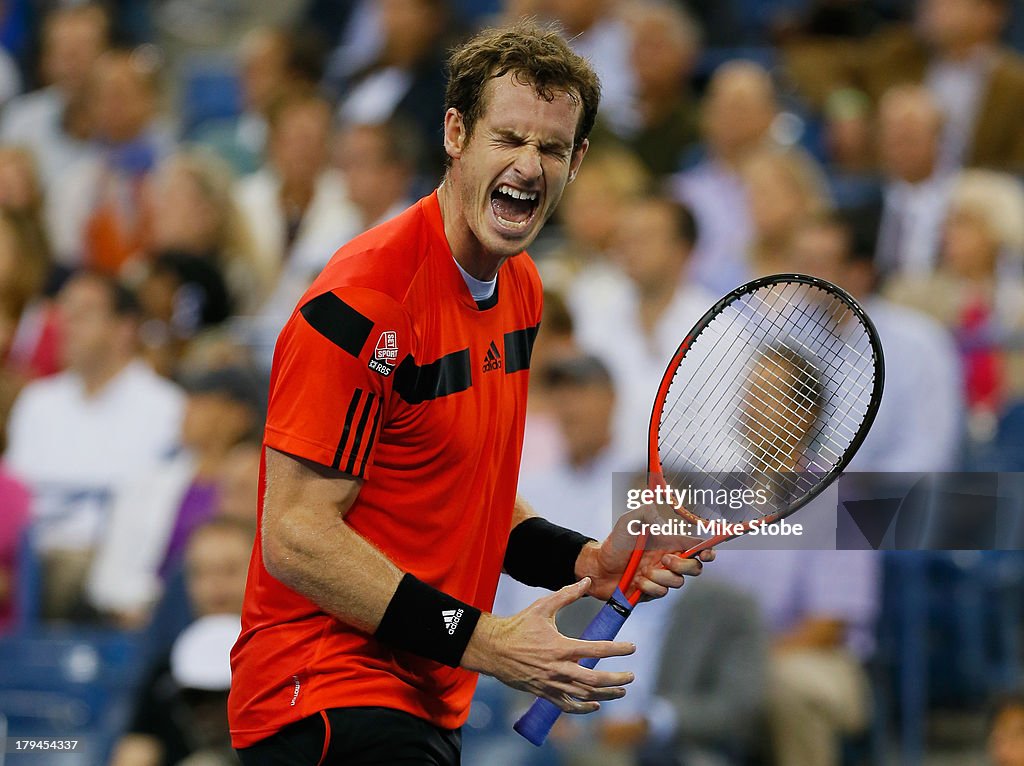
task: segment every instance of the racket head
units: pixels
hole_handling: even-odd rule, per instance
[[[676,485],[686,475],[728,475],[738,487],[781,477],[789,482],[789,492],[769,499],[760,515],[729,518],[733,533],[718,535],[688,554],[750,531],[752,523],[771,524],[797,511],[819,495],[848,465],[873,424],[884,388],[884,358],[877,331],[861,305],[843,289],[823,279],[799,273],[784,273],[757,278],[731,291],[707,311],[684,338],[665,371],[652,409],[648,443],[648,476],[650,487]],[[683,506],[675,511],[692,523],[709,522],[707,515]],[[759,455],[755,463],[731,460],[742,454],[744,438],[750,453]],[[736,439],[738,447],[730,456],[725,440]],[[802,462],[790,460],[798,449],[803,451]],[[819,453],[809,460],[805,456],[817,448]],[[786,394],[787,382],[795,388]],[[711,408],[699,417],[694,413]]]

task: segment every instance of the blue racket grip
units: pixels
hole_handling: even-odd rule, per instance
[[[613,640],[633,609],[621,591],[617,589],[613,595],[588,626],[580,637],[583,640]],[[513,726],[514,730],[534,745],[539,746],[543,744],[551,729],[563,711],[547,699],[538,698]],[[599,658],[589,657],[581,660],[579,664],[588,668],[595,668]]]

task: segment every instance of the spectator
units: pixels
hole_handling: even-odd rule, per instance
[[[277,273],[269,263],[257,259],[248,220],[243,215],[234,198],[234,178],[227,164],[210,151],[200,148],[188,148],[177,151],[162,162],[153,176],[146,198],[150,233],[147,250],[150,257],[164,255],[189,256],[205,260],[226,278],[233,302],[243,313],[255,310],[269,293]]]
[[[624,13],[620,13],[616,3],[611,0],[540,0],[541,13],[561,25],[565,36],[576,52],[591,62],[601,82],[600,117],[613,131],[620,134],[633,129],[636,124],[634,105],[636,86],[630,62],[631,37]]]
[[[1018,128],[1024,118],[1024,58],[1000,43],[1000,36],[1007,23],[1011,4],[1006,0],[921,0],[917,5],[916,24],[886,28],[863,41],[844,44],[824,39],[797,42],[786,48],[787,69],[810,102],[820,105],[833,88],[854,85],[876,100],[894,85],[910,82],[924,84],[943,106],[944,118],[939,165],[948,172],[964,164],[1019,172],[1024,169],[1024,135]]]
[[[691,211],[670,200],[650,196],[633,202],[624,208],[615,240],[614,259],[619,270],[600,281],[587,277],[578,280],[568,295],[579,345],[600,356],[612,373],[619,396],[615,417],[616,440],[627,456],[639,462],[647,452],[647,427],[651,409],[661,378],[684,333],[717,299],[687,278],[687,269],[697,231]]]
[[[246,439],[234,446],[225,456],[218,473],[216,494],[217,500],[217,514],[254,522],[258,500],[259,486],[259,473],[262,454],[262,446],[259,439]]]
[[[313,90],[322,77],[324,69],[324,53],[315,36],[287,27],[259,27],[248,32],[240,44],[239,61],[243,111],[237,118],[209,121],[198,126],[193,137],[196,142],[209,146],[228,161],[237,174],[242,175],[258,171],[266,151],[269,113],[276,99],[289,90]]]
[[[625,699],[607,707],[597,726],[597,739],[603,750],[627,754],[641,764],[666,763],[741,766],[759,749],[755,743],[764,734],[762,721],[766,711],[767,637],[754,597],[722,582],[702,582],[700,586],[683,592],[677,600],[643,606],[630,621],[648,618],[651,607],[666,612],[659,622],[649,622],[646,631],[633,633],[646,644],[643,656],[632,658],[637,678]],[[654,662],[637,666],[648,658]]]
[[[1016,693],[1006,695],[998,699],[989,718],[988,750],[991,766],[1024,766],[1024,695]]]
[[[39,525],[39,545],[43,559],[44,617],[67,618],[81,611],[84,580],[95,547],[103,537],[108,496],[115,486],[147,469],[175,445],[181,422],[183,397],[177,387],[160,378],[136,358],[138,310],[134,295],[108,277],[86,272],[71,279],[58,296],[65,372],[28,384],[16,402],[10,419],[8,459],[11,469],[28,483],[36,496],[33,513]]]
[[[153,663],[139,691],[127,730],[115,746],[110,766],[158,766],[178,763],[206,744],[195,739],[204,730],[187,711],[184,717],[169,713],[182,710],[182,680],[189,681],[182,677],[182,642],[188,641],[189,627],[180,635],[169,653],[165,653]],[[255,521],[215,516],[196,529],[188,544],[185,557],[185,584],[196,626],[205,618],[230,615],[235,621],[235,638],[253,541]],[[175,679],[175,664],[179,670]]]
[[[746,189],[754,235],[749,260],[753,273],[758,276],[784,271],[795,228],[808,216],[818,214],[831,207],[826,182],[821,170],[810,156],[795,148],[784,152],[766,148],[751,156],[743,165],[742,174]]]
[[[848,290],[864,307],[878,331],[885,358],[885,385],[880,406],[871,430],[847,469],[865,472],[936,472],[953,470],[957,466],[961,446],[964,410],[959,359],[952,339],[943,327],[925,314],[890,302],[877,293],[878,279],[872,259],[872,230],[862,235],[853,222],[828,214],[807,219],[798,229],[793,240],[792,259],[787,269],[824,278]]]
[[[359,230],[364,231],[395,216],[412,204],[412,189],[421,149],[419,136],[407,124],[392,122],[373,125],[352,125],[343,130],[339,138],[338,163],[345,180],[349,199],[359,215]]]
[[[31,209],[20,211],[0,205],[0,363],[12,374],[27,378],[53,373],[58,369],[54,316],[48,301],[44,297],[44,291],[51,269],[50,255],[41,220]],[[21,154],[16,150],[0,150],[0,183],[2,183],[7,154]]]
[[[128,260],[139,256],[146,243],[146,222],[143,215],[142,192],[145,180],[164,157],[173,150],[173,139],[159,115],[160,88],[156,61],[141,49],[133,52],[121,50],[105,53],[97,62],[91,74],[87,95],[94,135],[100,148],[99,156],[84,158],[65,169],[61,184],[50,190],[54,215],[59,217],[58,226],[52,233],[56,257],[61,263],[71,266],[83,264],[108,274],[118,274]]]
[[[824,111],[823,140],[827,175],[832,196],[837,209],[856,209],[878,204],[880,193],[873,107],[865,94],[853,88],[835,90],[827,100]]]
[[[87,95],[88,78],[94,64],[109,44],[110,21],[102,4],[91,3],[60,5],[47,15],[42,26],[41,74],[45,87],[13,99],[4,108],[0,125],[0,142],[24,147],[31,151],[39,168],[44,188],[48,190],[57,185],[68,167],[93,154],[90,142],[92,131]],[[48,217],[51,225],[56,224],[52,209]]]
[[[123,628],[137,628],[144,624],[161,593],[164,582],[177,563],[192,531],[218,509],[222,472],[231,449],[258,431],[263,409],[262,383],[249,371],[238,368],[214,369],[186,381],[188,396],[182,423],[181,442],[183,450],[125,484],[112,501],[109,522],[90,574],[87,592],[91,605]]]
[[[715,567],[712,580],[727,582],[753,595],[773,638],[770,656],[767,709],[775,762],[789,766],[835,766],[840,763],[840,739],[863,731],[868,723],[871,703],[869,683],[862,664],[873,651],[873,629],[879,606],[880,558],[876,551],[781,550],[736,550],[720,552],[719,561],[729,566]]]
[[[379,50],[373,62],[352,75],[337,113],[344,124],[378,124],[396,118],[412,125],[429,151],[422,153],[420,172],[433,180],[440,176],[444,160],[438,149],[444,111],[445,80],[443,35],[449,22],[448,3],[444,0],[380,0],[377,5],[381,41]]]
[[[530,381],[530,393],[527,404],[527,415],[524,436],[523,456],[520,465],[520,480],[524,481],[537,472],[545,471],[553,464],[565,461],[565,443],[558,425],[557,404],[544,375],[534,375]],[[580,353],[575,341],[572,316],[561,293],[553,290],[544,290],[542,319],[531,356],[531,368],[543,371],[552,360]]]
[[[240,180],[236,189],[236,200],[253,235],[256,256],[260,269],[282,279],[294,274],[306,282],[319,271],[333,252],[356,232],[357,224],[340,174],[329,166],[329,146],[332,124],[330,104],[317,96],[292,92],[277,101],[271,112],[267,162],[261,170]]]
[[[972,436],[981,441],[989,439],[994,431],[995,421],[1007,399],[1024,396],[1024,356],[1011,345],[1002,350],[1001,343],[1024,327],[1024,285],[1021,275],[1024,246],[1024,192],[1014,178],[990,171],[974,170],[964,171],[955,181],[944,228],[939,268],[932,276],[920,279],[906,278],[894,281],[888,289],[892,299],[927,312],[949,328],[961,339],[967,401]]]
[[[633,198],[647,191],[651,182],[649,174],[634,154],[621,147],[599,148],[588,151],[587,162],[581,165],[575,181],[566,187],[558,213],[562,223],[563,241],[539,267],[547,285],[563,291],[568,289],[576,277],[584,273],[599,275],[607,264],[616,230],[621,221],[625,205]]]
[[[672,194],[692,210],[697,220],[699,237],[690,265],[690,277],[714,293],[724,293],[746,280],[751,272],[745,255],[749,252],[753,234],[746,196],[740,172],[743,162],[756,150],[772,143],[769,131],[778,111],[773,84],[767,71],[757,64],[747,61],[733,61],[718,67],[711,80],[704,100],[701,118],[701,130],[707,157],[693,168],[672,179]]]
[[[28,489],[10,473],[4,464],[0,461],[0,637],[8,632],[14,625],[24,605],[18,603],[18,582],[17,577],[20,559],[23,554],[23,536],[30,517],[31,496]],[[0,455],[4,446],[3,431],[0,427]]]
[[[886,180],[883,189],[883,202],[876,257],[883,272],[922,276],[931,272],[935,265],[942,223],[946,213],[951,185],[951,176],[939,168],[939,151],[943,117],[938,105],[926,89],[919,86],[899,86],[885,94],[879,106],[879,153]]]
[[[680,170],[684,154],[697,140],[697,108],[690,81],[699,53],[699,28],[683,7],[660,0],[637,0],[629,6],[629,63],[636,85],[636,94],[633,124],[621,129],[620,136],[626,144],[644,163],[653,176],[660,178]]]

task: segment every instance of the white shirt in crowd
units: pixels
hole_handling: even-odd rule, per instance
[[[595,268],[581,275],[570,288],[567,298],[574,322],[576,338],[582,347],[601,358],[608,367],[614,382],[616,398],[614,428],[617,449],[624,455],[632,457],[638,466],[646,462],[648,429],[652,406],[664,371],[686,333],[713,304],[717,298],[694,283],[681,285],[650,338],[643,330],[639,318],[640,298],[634,285],[625,275],[611,267],[600,269]]]
[[[180,388],[160,377],[141,361],[132,361],[95,396],[87,396],[80,378],[69,371],[30,383],[16,400],[9,423],[9,445],[5,458],[11,470],[29,484],[35,495],[33,513],[39,524],[39,542],[41,549],[88,549],[96,545],[103,531],[109,494],[116,485],[139,474],[173,449],[178,442],[185,398]]]
[[[846,470],[865,472],[920,472],[947,471],[955,468],[964,425],[964,405],[958,355],[948,332],[928,316],[874,296],[863,304],[877,329],[885,360],[885,380],[882,399],[872,428]]]
[[[913,185],[899,180],[885,185],[883,213],[879,228],[878,257],[883,271],[913,275],[926,275],[932,272],[937,261],[943,226],[951,194],[953,176],[936,174],[926,180]]]

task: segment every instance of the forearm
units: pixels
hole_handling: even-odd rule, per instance
[[[264,560],[269,572],[287,586],[308,598],[337,619],[371,634],[376,630],[404,574],[395,564],[339,517],[327,523],[319,522],[320,515],[300,507],[293,507],[275,530],[274,542],[268,546],[269,536],[264,533]]]

